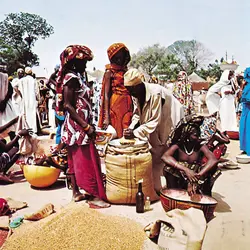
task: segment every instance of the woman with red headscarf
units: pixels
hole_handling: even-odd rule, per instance
[[[124,86],[124,75],[127,70],[127,65],[131,59],[129,51],[126,46],[122,43],[115,43],[110,46],[107,51],[110,62],[110,64],[106,65],[106,71],[103,78],[101,97],[101,105],[99,121],[99,125],[102,129],[106,129],[110,125],[114,127],[116,131],[118,138],[123,137],[123,130],[129,127],[133,111],[132,102],[131,96],[128,91]]]
[[[94,144],[95,136],[95,127],[91,124],[92,116],[90,98],[90,90],[84,82],[82,76],[85,72],[87,61],[91,61],[93,57],[92,51],[87,46],[71,45],[66,48],[62,53],[60,57],[61,61],[61,67],[58,74],[57,87],[59,94],[57,101],[57,105],[63,109],[65,114],[65,120],[62,126],[61,135],[61,141],[67,145],[68,155],[68,173],[70,177],[73,191],[73,198],[75,202],[85,199],[89,199],[88,203],[92,207],[109,207],[110,205],[104,201],[106,198],[101,172],[101,168],[99,156]],[[79,191],[79,187],[85,190],[86,194],[84,195]]]

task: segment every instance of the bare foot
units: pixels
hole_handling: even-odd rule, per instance
[[[1,173],[0,176],[0,183],[9,184],[15,183],[14,182],[14,181],[8,177],[8,176]]]
[[[92,199],[88,201],[89,207],[91,208],[98,209],[103,208],[107,208],[111,206],[110,204],[96,197],[93,197]]]

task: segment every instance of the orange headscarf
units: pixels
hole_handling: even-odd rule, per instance
[[[110,61],[114,55],[123,48],[128,51],[129,51],[127,47],[122,43],[115,43],[113,44],[109,47],[107,51],[109,59]]]

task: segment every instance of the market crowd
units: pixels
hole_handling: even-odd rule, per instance
[[[70,45],[60,54],[60,65],[55,66],[55,71],[48,80],[37,80],[30,67],[17,69],[16,77],[7,77],[7,64],[0,65],[0,131],[1,135],[0,146],[0,182],[12,183],[9,170],[20,156],[18,152],[20,138],[42,134],[43,129],[49,127],[56,128],[55,142],[58,146],[53,153],[58,152],[63,149],[67,151],[67,168],[65,172],[73,191],[73,198],[76,202],[82,200],[88,200],[90,206],[106,208],[110,206],[106,196],[104,182],[99,155],[95,145],[96,135],[96,129],[106,130],[110,125],[116,130],[116,138],[123,138],[128,141],[135,139],[149,143],[152,156],[154,188],[158,194],[161,187],[160,177],[164,174],[168,188],[178,188],[187,189],[190,195],[197,193],[212,195],[211,191],[214,183],[221,173],[218,164],[225,153],[229,142],[227,131],[240,131],[240,149],[250,157],[249,109],[250,105],[250,68],[245,69],[244,75],[235,75],[234,71],[224,70],[219,81],[208,89],[206,100],[209,115],[198,115],[195,110],[192,85],[186,72],[181,71],[171,91],[158,83],[158,79],[152,77],[147,81],[147,77],[137,69],[127,67],[131,59],[129,49],[122,43],[114,43],[108,48],[107,52],[110,63],[106,65],[102,83],[99,91],[100,84],[95,79],[89,78],[86,72],[86,64],[93,59],[93,53],[90,48],[82,45]],[[20,127],[20,116],[25,123],[27,127]],[[220,120],[220,130],[217,126],[218,116]],[[80,190],[85,190],[84,195]]]

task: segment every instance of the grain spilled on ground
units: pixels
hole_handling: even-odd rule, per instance
[[[84,204],[71,204],[50,218],[24,225],[14,231],[14,233],[6,243],[3,249],[6,250],[11,250],[15,249],[22,250],[61,250],[65,249],[70,250],[113,250],[121,250],[125,249],[138,250],[142,249],[145,238],[142,226],[131,220],[123,217],[105,215],[95,210],[89,209],[87,205],[83,203]]]

